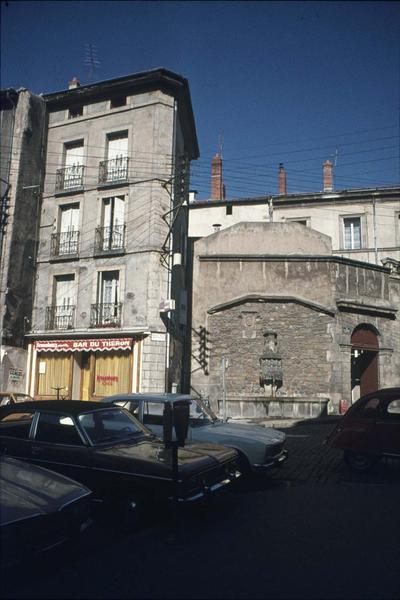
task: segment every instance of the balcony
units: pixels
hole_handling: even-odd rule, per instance
[[[122,303],[100,303],[91,305],[90,326],[93,327],[120,327],[121,321]]]
[[[77,164],[62,169],[58,169],[56,173],[56,192],[63,192],[79,190],[83,187],[84,173],[85,166]]]
[[[78,255],[79,241],[79,231],[70,231],[57,233],[51,235],[51,239],[50,254],[51,258],[66,258],[75,257]]]
[[[74,328],[75,314],[75,306],[69,305],[53,306],[55,305],[46,307],[46,319],[45,326],[46,330],[65,330]]]
[[[128,178],[128,169],[129,157],[120,157],[113,159],[99,162],[99,184],[112,184],[124,182],[127,182]]]
[[[125,225],[114,225],[116,226],[101,227],[97,227],[95,233],[95,254],[111,254],[124,252],[125,242]]]

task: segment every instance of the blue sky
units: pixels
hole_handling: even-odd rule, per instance
[[[53,2],[8,0],[1,5],[1,87],[25,87],[37,93],[66,89],[68,80],[77,75],[82,84],[89,83],[89,70],[85,62],[86,46],[90,44],[95,47],[99,63],[93,80],[99,81],[162,66],[187,77],[190,86],[201,156],[192,166],[191,186],[198,190],[198,198],[208,198],[210,191],[210,162],[223,138],[224,177],[228,198],[278,193],[278,163],[284,162],[289,193],[321,191],[322,163],[327,159],[334,161],[334,189],[386,186],[400,184],[400,2],[177,2],[83,1]]]

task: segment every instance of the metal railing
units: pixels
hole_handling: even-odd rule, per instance
[[[120,182],[121,181],[128,181],[128,169],[129,157],[119,157],[114,159],[102,161],[99,164],[99,184]]]
[[[90,325],[92,327],[118,327],[121,323],[122,303],[96,303],[91,305]]]
[[[71,329],[74,327],[75,315],[75,305],[65,305],[57,306],[53,305],[46,307],[46,317],[45,326],[46,330],[60,330]]]
[[[61,169],[58,169],[56,173],[56,192],[65,191],[82,188],[83,187],[84,171],[85,166],[78,164]]]
[[[97,253],[119,251],[124,250],[125,242],[125,225],[114,225],[116,226],[101,227],[97,227],[95,233],[95,252]]]
[[[61,232],[57,233],[51,235],[51,242],[50,253],[51,257],[58,257],[74,255],[78,255],[79,241],[79,231],[69,231],[65,232]]]

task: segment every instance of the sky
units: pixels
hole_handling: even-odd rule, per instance
[[[27,88],[35,93],[47,93],[68,88],[68,80],[75,76],[84,84],[162,67],[183,75],[189,82],[201,157],[191,166],[191,188],[197,190],[199,200],[210,197],[210,158],[221,151],[227,198],[251,197],[278,193],[278,163],[285,165],[288,194],[322,191],[322,165],[328,158],[334,165],[334,190],[400,185],[400,2],[339,2],[165,1],[161,2],[103,1],[1,1],[1,87]],[[87,63],[90,53],[97,62],[93,73]]]

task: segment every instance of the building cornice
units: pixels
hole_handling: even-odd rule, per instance
[[[354,267],[366,268],[384,273],[390,274],[390,269],[386,267],[377,265],[370,263],[342,257],[328,255],[282,255],[260,254],[216,254],[210,255],[202,254],[197,256],[200,262],[288,262],[317,262],[336,263]]]
[[[253,294],[249,294],[231,299],[229,301],[213,306],[207,310],[207,314],[214,314],[245,303],[293,303],[301,305],[321,313],[321,312],[330,316],[334,316],[336,311],[303,298],[295,296],[275,295]]]

